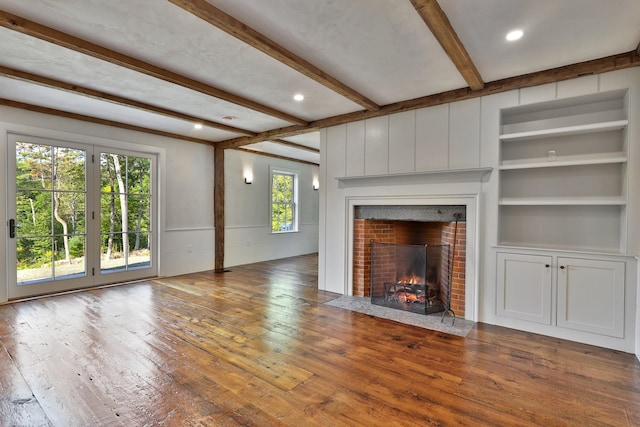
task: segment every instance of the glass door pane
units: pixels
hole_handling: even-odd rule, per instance
[[[77,288],[80,284],[79,279],[85,279],[88,275],[86,246],[87,232],[86,222],[87,200],[87,148],[81,146],[77,147],[65,146],[56,142],[10,135],[10,146],[14,153],[11,157],[10,179],[16,183],[9,191],[9,207],[14,226],[14,238],[10,240],[10,258],[17,268],[10,273],[9,297],[21,297]]]
[[[101,201],[100,206],[100,274],[106,274],[127,272],[152,268],[152,158],[120,153],[102,152],[100,156]],[[145,276],[152,273],[139,272]]]

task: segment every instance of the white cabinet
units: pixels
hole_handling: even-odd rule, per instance
[[[591,258],[582,258],[557,255],[497,252],[497,314],[500,316],[563,328],[620,338],[624,338],[625,292],[625,262]]]
[[[627,134],[628,119],[627,92],[617,91],[502,110],[501,117],[499,180],[500,185],[499,208],[499,244],[505,246],[573,250],[603,253],[624,254],[626,250],[627,162],[628,153]]]
[[[544,255],[512,254],[508,253],[497,253],[498,264],[497,314],[503,316],[550,325],[551,319],[552,277],[551,271],[552,257]]]
[[[612,261],[558,257],[558,291],[557,326],[622,338],[624,334],[624,305],[625,263]]]
[[[634,253],[629,253],[635,246],[628,224],[634,221],[633,214],[637,209],[634,186],[635,150],[629,147],[633,144],[634,124],[629,121],[630,90],[617,90],[505,108],[500,111],[499,157],[498,162],[496,314],[504,325],[574,340],[617,348],[623,340],[627,346],[633,339],[633,324],[636,276]]]

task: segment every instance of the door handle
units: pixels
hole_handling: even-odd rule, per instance
[[[9,237],[11,238],[15,238],[16,236],[16,223],[15,219],[10,219],[9,222]]]

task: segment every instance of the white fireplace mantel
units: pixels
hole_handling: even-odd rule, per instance
[[[480,182],[486,174],[491,172],[494,168],[488,167],[476,168],[452,169],[392,174],[376,175],[352,176],[339,177],[335,178],[339,183],[340,188],[356,186],[407,184],[422,183],[453,182]]]

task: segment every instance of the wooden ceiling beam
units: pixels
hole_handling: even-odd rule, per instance
[[[296,125],[288,127],[270,130],[261,132],[252,137],[241,137],[218,142],[219,145],[224,148],[237,148],[242,146],[260,142],[303,134],[321,129],[310,125],[307,126]]]
[[[529,87],[572,79],[587,75],[597,74],[640,66],[640,56],[635,49],[633,51],[547,70],[504,79],[486,83],[483,89],[474,91],[469,88],[463,88],[382,106],[380,110],[376,112],[360,111],[323,119],[312,122],[307,126],[294,126],[262,132],[253,137],[242,137],[216,143],[221,147],[228,148],[235,148],[264,140],[296,135],[318,130],[323,128],[416,109],[429,107]]]
[[[319,164],[314,162],[283,156],[270,153],[253,150],[243,147],[233,148],[234,149],[240,151],[257,155],[285,160],[300,163],[316,166],[319,166]]]
[[[295,70],[313,80],[354,102],[369,111],[377,111],[380,107],[374,102],[297,55],[255,30],[217,8],[205,0],[168,0],[173,4],[189,12],[223,31]]]
[[[165,81],[259,112],[292,123],[303,125],[308,124],[305,120],[225,91],[220,89],[159,67],[84,40],[4,11],[0,10],[0,26],[19,32],[92,57]]]
[[[157,135],[170,138],[211,145],[215,145],[215,142],[203,139],[191,137],[144,127],[129,124],[70,112],[60,110],[2,98],[0,98],[0,105],[26,110],[49,115],[67,118],[102,125],[151,134]]]
[[[436,0],[410,0],[414,7],[454,64],[471,89],[474,90],[480,90],[485,86],[481,76],[447,17]]]
[[[286,146],[297,149],[317,153],[321,152],[319,151],[321,150],[315,148],[296,143],[288,141],[281,139],[273,139],[268,142],[271,142]]]
[[[109,94],[80,86],[25,72],[6,67],[0,65],[0,75],[10,78],[51,88],[77,94],[99,100],[113,103],[122,106],[133,108],[168,117],[183,120],[194,123],[200,123],[206,126],[217,129],[247,136],[254,136],[256,133],[198,117],[193,116],[159,107],[126,98]]]

